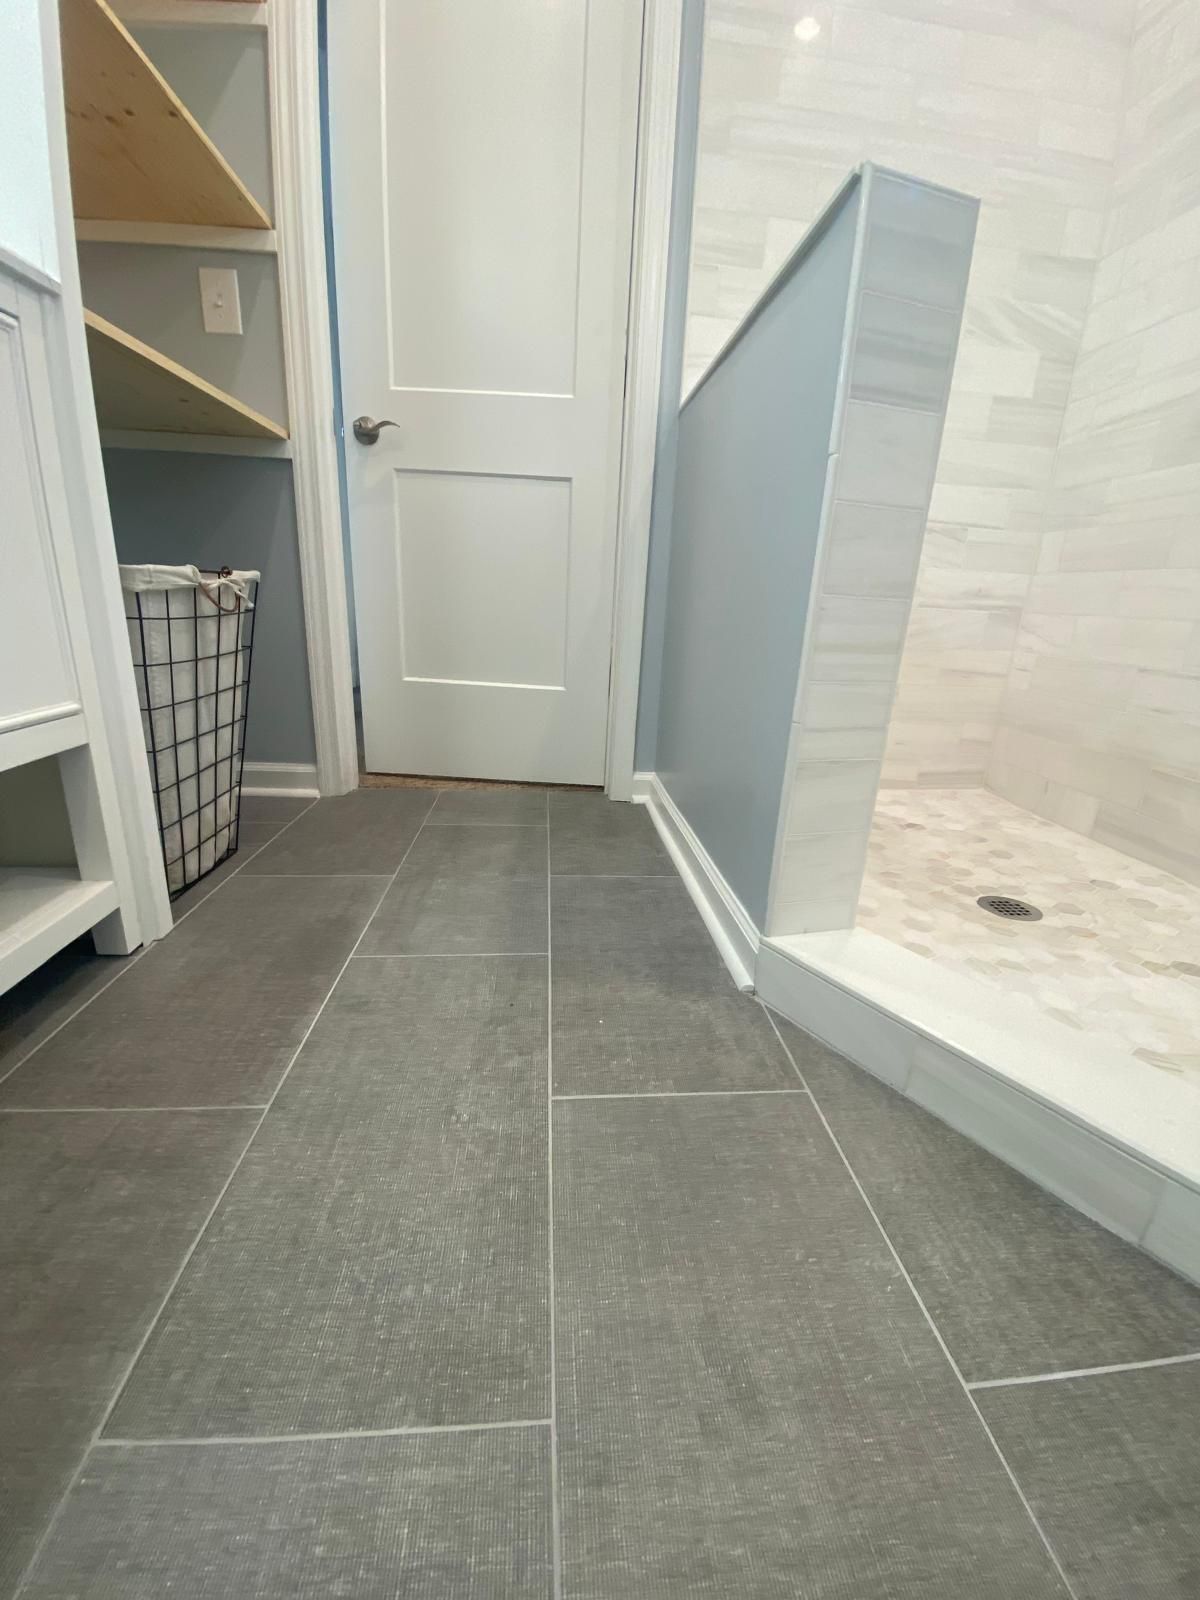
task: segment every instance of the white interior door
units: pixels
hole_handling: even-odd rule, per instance
[[[334,224],[353,559],[367,767],[371,770],[589,784],[603,782],[642,10],[640,0],[358,0],[330,11],[330,78]],[[357,415],[393,421],[372,445],[356,441],[349,425]]]

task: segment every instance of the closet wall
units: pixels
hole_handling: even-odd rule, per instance
[[[130,448],[130,439],[102,426],[106,473],[118,556],[123,562],[166,562],[257,569],[263,574],[245,752],[246,763],[313,764],[315,755],[291,465],[286,444],[236,442],[237,455],[172,448],[166,433],[150,448]],[[246,231],[246,249],[220,250],[80,239],[79,260],[86,306],[285,428],[289,414],[276,259],[263,238]],[[155,26],[130,23],[129,29],[258,202],[273,215],[269,90],[265,30],[246,26]],[[198,281],[201,266],[237,270],[243,335],[208,334],[203,327]]]

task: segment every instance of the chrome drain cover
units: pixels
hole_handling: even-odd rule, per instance
[[[1011,896],[998,894],[990,894],[977,898],[977,904],[983,909],[997,916],[1009,919],[1037,921],[1042,919],[1043,913],[1035,906]]]

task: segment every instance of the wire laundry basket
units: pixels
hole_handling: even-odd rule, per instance
[[[258,572],[202,571],[196,567],[122,566],[120,572],[168,886],[172,898],[204,877],[237,849],[244,742],[259,576]]]

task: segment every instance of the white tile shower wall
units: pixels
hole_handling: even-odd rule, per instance
[[[961,317],[977,214],[976,202],[896,175],[867,169],[860,226],[861,262],[843,376],[845,402],[834,427],[821,536],[813,582],[811,631],[797,685],[785,796],[786,811],[767,932],[791,934],[849,927],[854,920],[923,530],[927,516]]]
[[[1026,593],[1037,560],[1042,508],[1103,233],[1134,0],[741,0],[708,0],[685,381],[689,388],[853,164],[869,159],[981,197],[983,204],[957,364],[884,781],[938,786],[982,783]],[[926,287],[919,298],[927,301],[940,253],[927,240],[911,242],[909,269]],[[870,288],[904,296],[901,258]],[[863,379],[878,399],[887,394],[886,361]]]
[[[1047,512],[1041,557],[1024,609],[988,776],[989,787],[1025,808],[1200,883],[1200,183],[1200,9],[1195,0],[1141,0],[1133,39],[1123,128],[1105,244],[1070,389]]]

